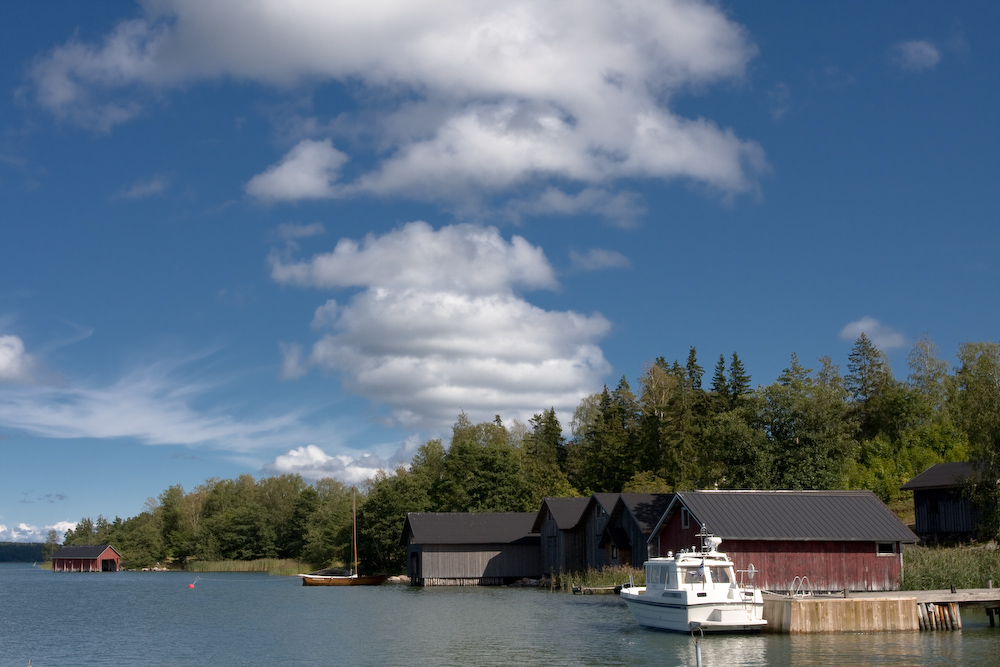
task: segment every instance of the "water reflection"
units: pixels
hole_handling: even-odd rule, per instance
[[[576,596],[532,590],[493,588],[414,589],[409,587],[349,588],[302,587],[297,580],[259,575],[211,575],[189,590],[190,575],[179,573],[55,574],[26,566],[0,564],[0,665],[36,665],[133,665],[138,667],[191,664],[264,666],[333,664],[430,666],[559,665],[685,666],[695,664],[694,644],[690,636],[638,628],[626,607],[615,596]],[[787,636],[767,635],[708,636],[702,642],[704,666],[919,665],[994,664],[1000,629],[989,629],[984,614],[964,612],[965,632]]]

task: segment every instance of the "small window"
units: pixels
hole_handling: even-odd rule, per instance
[[[717,566],[710,567],[712,579],[714,583],[728,584],[731,583],[729,568]]]
[[[895,543],[891,542],[882,542],[877,544],[877,556],[893,556],[896,552],[895,547]]]
[[[682,528],[686,529],[690,527],[690,517],[689,512],[687,508],[681,508],[681,522]]]
[[[933,515],[939,514],[938,498],[933,498],[928,500],[927,505],[927,510],[928,514]]]
[[[703,571],[699,568],[681,568],[679,571],[679,577],[682,584],[694,584],[703,583],[704,579]]]
[[[616,546],[612,546],[611,551],[611,558],[615,561],[618,557],[618,549]]]

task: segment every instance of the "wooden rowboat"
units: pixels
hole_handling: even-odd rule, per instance
[[[298,574],[304,586],[372,586],[379,585],[385,582],[389,575],[360,575],[356,574],[348,575],[325,575],[312,573],[310,574]]]

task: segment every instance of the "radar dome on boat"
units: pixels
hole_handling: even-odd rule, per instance
[[[711,551],[716,551],[723,541],[722,538],[713,536],[708,539],[709,544]]]

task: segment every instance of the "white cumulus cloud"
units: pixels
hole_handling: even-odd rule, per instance
[[[380,470],[393,469],[394,462],[381,458],[375,454],[367,453],[355,456],[347,455],[332,456],[316,445],[308,445],[293,449],[276,457],[273,462],[264,467],[265,472],[272,474],[298,474],[308,481],[313,481],[323,478],[335,478],[349,484],[357,484],[373,477]]]
[[[302,88],[340,81],[357,94],[359,108],[334,119],[306,119],[296,125],[312,130],[281,159],[247,183],[248,194],[266,201],[381,195],[460,202],[520,187],[545,187],[547,178],[587,188],[627,179],[683,179],[697,182],[726,195],[751,191],[767,166],[761,147],[704,118],[682,118],[670,108],[674,97],[719,81],[741,79],[757,50],[742,27],[730,20],[716,3],[705,0],[573,0],[492,2],[488,0],[301,0],[292,4],[281,0],[159,0],[143,3],[143,16],[117,25],[101,42],[89,43],[74,38],[38,59],[30,72],[35,100],[61,118],[105,131],[132,118],[164,93],[201,81],[225,79],[262,83],[297,95]],[[360,172],[341,181],[346,146],[361,153]]]
[[[346,155],[334,148],[329,140],[322,141],[304,140],[290,150],[281,162],[252,178],[246,187],[248,193],[263,200],[288,200],[326,198],[334,196],[336,190],[335,183],[339,169],[347,159]]]
[[[21,522],[15,527],[9,528],[5,524],[0,524],[0,542],[43,542],[47,540],[49,530],[56,530],[58,541],[61,542],[66,531],[76,527],[77,522],[61,521],[50,525],[38,526]]]
[[[905,336],[888,326],[869,316],[865,316],[859,320],[848,324],[840,331],[840,339],[854,341],[863,333],[869,338],[874,345],[884,351],[905,346],[908,342]]]
[[[279,282],[322,288],[362,288],[344,304],[331,301],[317,309],[313,324],[325,333],[313,346],[307,363],[340,373],[346,388],[390,409],[394,423],[436,429],[450,424],[461,409],[475,419],[491,419],[496,413],[525,420],[547,406],[570,412],[582,397],[594,390],[609,367],[597,343],[611,328],[605,317],[537,308],[515,292],[515,288],[555,288],[554,274],[542,251],[516,235],[508,243],[495,228],[470,225],[448,226],[437,231],[418,221],[381,236],[369,236],[361,243],[343,238],[332,252],[301,261],[272,254],[272,276]]]

